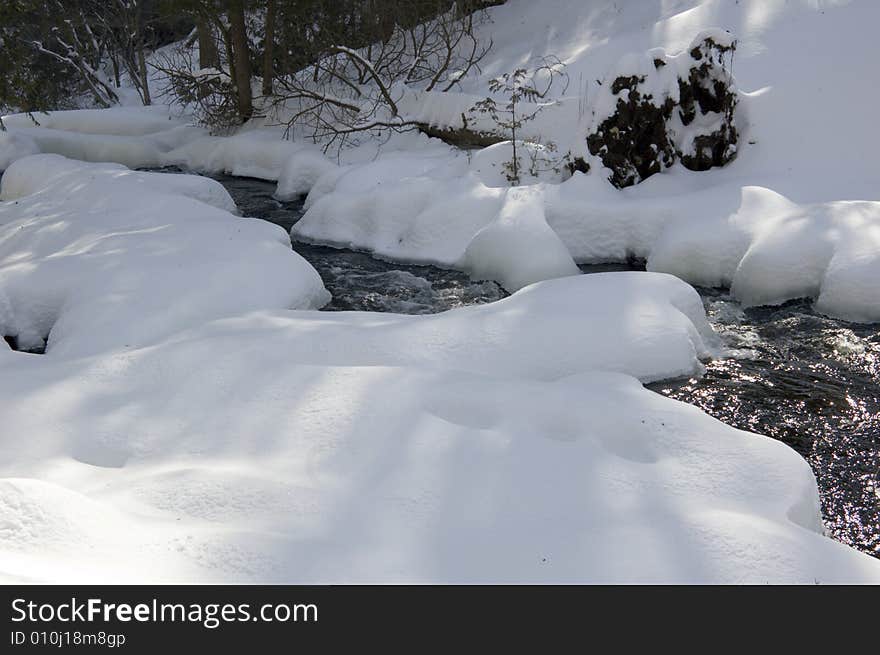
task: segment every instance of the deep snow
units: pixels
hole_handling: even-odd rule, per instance
[[[554,141],[561,151],[583,152],[589,126],[608,112],[608,100],[594,81],[622,72],[647,56],[676,55],[708,27],[728,29],[739,43],[733,67],[741,90],[737,122],[741,135],[738,158],[724,168],[695,174],[678,165],[625,192],[610,188],[600,161],[589,156],[593,171],[561,183],[558,172],[526,179],[543,198],[543,217],[576,262],[591,263],[646,258],[650,270],[671,272],[694,284],[732,286],[733,295],[747,306],[811,296],[821,312],[856,321],[880,321],[880,202],[880,176],[870,162],[880,143],[872,112],[869,63],[880,57],[871,27],[880,17],[880,6],[867,0],[839,3],[748,1],[736,3],[691,0],[674,3],[515,0],[491,10],[492,21],[484,26],[494,40],[494,51],[481,76],[464,81],[463,94],[425,94],[412,104],[412,114],[440,124],[453,124],[465,105],[482,96],[489,77],[544,55],[557,55],[568,64],[569,94],[526,126],[533,136]],[[306,218],[294,229],[297,238],[364,249],[388,258],[453,266],[510,284],[510,290],[571,268],[556,239],[546,238],[526,249],[512,248],[505,229],[486,229],[505,213],[541,215],[531,194],[525,207],[513,209],[523,198],[504,189],[501,166],[510,149],[505,143],[470,157],[423,137],[402,134],[378,149],[371,145],[345,152],[334,162],[313,145],[283,141],[280,129],[253,127],[231,138],[211,137],[201,128],[188,127],[165,108],[122,108],[106,111],[53,112],[37,129],[26,116],[5,117],[11,132],[0,137],[0,165],[40,150],[92,161],[114,161],[138,168],[177,164],[193,169],[278,180],[278,198],[287,199],[311,191]],[[489,268],[464,255],[469,250],[508,253]],[[525,262],[533,258],[545,263],[530,270]],[[804,48],[805,43],[825,43],[825,48]],[[846,132],[833,127],[845,116]]]
[[[7,580],[348,582],[437,581],[880,582],[880,562],[823,537],[815,481],[805,461],[777,442],[729,428],[691,407],[654,395],[638,383],[697,373],[716,345],[697,295],[685,282],[727,286],[746,305],[812,296],[819,311],[855,320],[880,320],[880,189],[871,154],[879,149],[869,78],[880,47],[873,36],[880,9],[873,1],[513,1],[491,10],[495,48],[480,77],[466,81],[461,95],[410,98],[409,110],[437,124],[451,124],[464,106],[485,95],[487,80],[542,55],[555,54],[568,63],[570,95],[538,117],[530,133],[578,150],[597,106],[594,81],[658,46],[673,57],[705,28],[729,29],[740,42],[734,69],[741,93],[740,155],[726,168],[697,174],[676,166],[632,189],[615,190],[595,160],[589,175],[542,175],[523,188],[507,189],[498,170],[508,143],[472,156],[414,134],[326,158],[315,145],[282,141],[280,129],[252,125],[230,139],[212,136],[166,108],[54,112],[34,126],[26,116],[3,117],[10,132],[0,134],[0,168],[5,168],[0,207],[0,328],[26,348],[50,339],[45,357],[0,349],[0,572]],[[389,258],[453,265],[521,291],[498,303],[425,317],[304,311],[328,300],[319,278],[277,227],[239,216],[222,186],[201,177],[134,172],[131,168],[172,165],[276,180],[282,200],[309,192],[306,215],[293,229],[298,238],[361,248]],[[623,261],[642,256],[653,273],[577,276],[574,263]],[[84,164],[38,152],[53,153],[104,164]]]
[[[319,307],[330,299],[319,277],[309,264],[290,250],[288,236],[280,228],[259,220],[235,217],[235,205],[219,182],[196,176],[133,172],[117,164],[84,164],[53,155],[37,155],[19,160],[4,173],[0,191],[0,281],[0,325],[4,336],[17,336],[20,348],[38,349],[49,334],[48,350],[54,354],[82,355],[113,347],[138,347],[209,319],[262,309]]]

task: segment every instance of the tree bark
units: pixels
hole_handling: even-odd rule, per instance
[[[251,84],[252,74],[250,59],[250,51],[247,38],[245,21],[243,0],[228,0],[229,25],[233,59],[232,65],[235,70],[235,81],[239,114],[243,123],[253,116],[253,105]]]
[[[273,91],[274,63],[274,44],[277,0],[267,0],[267,7],[265,23],[265,36],[264,53],[262,77],[262,95],[267,96],[272,95]]]
[[[199,64],[200,68],[214,68],[219,69],[220,62],[218,49],[213,30],[207,20],[201,18],[197,24],[197,33],[199,49]]]
[[[149,86],[149,80],[145,57],[143,42],[142,41],[138,49],[138,60],[139,72],[142,82],[142,101],[145,106],[151,105],[151,96]]]
[[[137,3],[135,20],[136,24],[136,34],[138,71],[141,81],[142,93],[141,93],[143,104],[146,106],[151,105],[151,99],[149,87],[149,81],[145,55],[145,37],[143,23],[143,6],[141,2]]]

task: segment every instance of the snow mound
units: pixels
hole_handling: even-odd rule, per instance
[[[646,382],[698,374],[703,370],[700,360],[710,358],[717,340],[706,320],[700,296],[688,285],[667,274],[617,273],[568,277],[534,284],[501,301],[425,316],[411,316],[354,312],[269,317],[254,321],[271,334],[274,325],[283,326],[286,339],[280,349],[289,364],[375,366],[381,365],[452,369],[506,377],[551,380],[596,369],[625,373]],[[233,320],[202,331],[201,335],[234,331],[239,321]]]
[[[263,221],[233,217],[234,203],[219,183],[202,177],[133,172],[117,164],[84,164],[53,155],[36,155],[16,161],[4,174],[0,194],[0,296],[7,299],[5,324],[11,324],[22,348],[40,348],[48,335],[51,353],[77,355],[113,348],[143,345],[211,318],[266,308],[309,308],[321,306],[330,298],[313,268],[293,251],[285,231]]]
[[[733,295],[746,306],[779,304],[790,299],[806,297],[815,299],[817,311],[853,321],[880,322],[880,202],[850,201],[800,205],[766,188],[743,187],[738,208],[731,215],[695,216],[672,223],[663,231],[648,258],[648,269],[672,273],[694,283],[706,286],[730,286]]]
[[[224,173],[236,176],[249,177],[274,181],[279,179],[288,159],[304,150],[304,145],[281,139],[276,131],[265,131],[255,130],[227,137],[206,136],[194,140],[165,154],[163,160],[164,164],[181,166],[191,170],[210,173]]]
[[[32,580],[91,580],[94,556],[115,549],[101,570],[117,582],[171,579],[177,582],[615,582],[880,582],[880,562],[822,536],[814,477],[805,461],[779,442],[731,429],[694,408],[647,391],[632,377],[593,370],[558,378],[575,367],[559,358],[564,350],[584,366],[601,365],[611,336],[618,349],[663,354],[656,346],[642,348],[645,310],[674,296],[698,310],[699,300],[684,284],[666,275],[579,276],[537,284],[492,307],[453,311],[437,318],[277,311],[219,321],[150,348],[71,361],[15,355],[0,380],[0,475],[48,479],[0,487],[0,505],[29,541],[0,541],[0,576]],[[623,331],[603,320],[606,298],[630,288]],[[539,322],[547,303],[576,316],[562,345],[552,331],[566,329],[561,315]],[[553,370],[541,361],[540,346],[548,348]],[[55,548],[59,535],[77,546]],[[685,321],[662,328],[678,334]],[[412,366],[382,365],[408,359]]]
[[[183,120],[173,115],[170,107],[163,105],[153,105],[148,107],[116,107],[105,109],[94,109],[41,112],[34,113],[32,117],[26,114],[16,114],[4,116],[3,121],[8,128],[17,129],[40,127],[48,129],[95,135],[140,136],[162,132],[184,124]]]
[[[303,150],[289,156],[283,165],[277,179],[278,184],[275,196],[278,200],[287,201],[309,193],[321,176],[332,175],[339,167],[317,151]]]
[[[463,257],[458,265],[477,279],[496,279],[507,291],[515,291],[534,282],[579,274],[579,270],[565,246],[547,224],[544,216],[542,188],[527,187],[508,190],[502,210],[496,220],[476,234],[467,247]]]
[[[36,142],[26,135],[0,131],[0,173],[7,168],[16,160],[30,155],[39,153],[40,149]]]
[[[564,178],[561,160],[551,148],[538,144],[517,140],[518,173],[521,184],[533,184],[542,181],[559,183]],[[504,165],[509,165],[513,158],[512,141],[504,141],[479,150],[471,159],[471,168],[487,187],[511,187],[511,171]]]

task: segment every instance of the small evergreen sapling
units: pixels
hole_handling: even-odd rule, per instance
[[[498,132],[509,136],[512,144],[512,159],[504,163],[507,179],[514,185],[520,185],[523,166],[519,155],[517,141],[524,125],[532,121],[548,106],[556,103],[547,99],[554,86],[561,81],[566,88],[568,79],[564,70],[565,64],[555,57],[549,57],[541,60],[540,64],[533,68],[520,68],[510,73],[505,73],[489,82],[489,90],[497,96],[503,96],[505,100],[499,101],[490,96],[478,102],[471,108],[470,112],[488,116],[495,125]],[[529,153],[531,164],[528,169],[535,175],[542,170],[548,170],[548,161],[534,153]],[[544,146],[546,151],[552,153],[556,151],[555,144],[549,143]],[[557,168],[551,164],[550,168]]]

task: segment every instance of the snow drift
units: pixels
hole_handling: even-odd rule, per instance
[[[266,308],[319,308],[330,298],[313,268],[290,249],[289,237],[279,228],[263,221],[234,217],[235,205],[220,183],[202,177],[133,172],[117,164],[83,164],[54,155],[37,155],[18,160],[2,176],[0,211],[0,297],[5,297],[4,336],[15,336],[23,349],[40,348],[48,335],[51,353],[80,355],[112,347],[136,347],[212,318]]]
[[[699,299],[686,285],[666,275],[607,275],[571,277],[532,286],[500,303],[427,317],[277,311],[216,321],[151,347],[75,360],[7,353],[0,383],[0,519],[11,527],[0,535],[0,575],[23,581],[352,582],[880,582],[880,562],[822,536],[814,478],[805,461],[779,442],[728,428],[698,410],[647,391],[631,375],[668,374],[694,366],[700,319]]]

